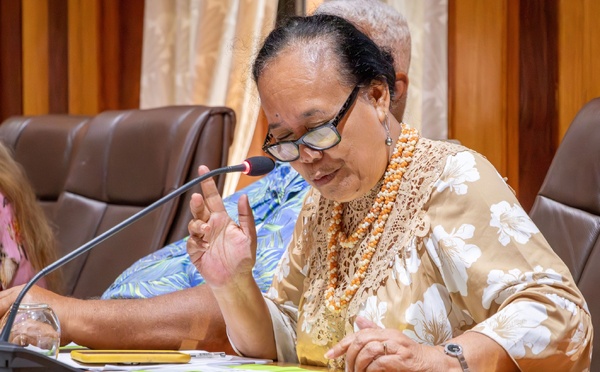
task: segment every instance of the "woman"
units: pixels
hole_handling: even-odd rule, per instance
[[[228,218],[213,181],[203,182],[204,198],[196,193],[191,200],[190,238],[187,247],[192,260],[210,286],[222,310],[232,344],[244,355],[319,365],[344,366],[349,370],[429,371],[434,370],[530,370],[584,370],[589,367],[592,331],[591,320],[583,299],[565,265],[555,255],[495,169],[481,155],[457,145],[420,138],[415,130],[388,114],[394,86],[393,58],[342,18],[322,15],[294,19],[270,33],[254,62],[253,73],[270,129],[263,149],[281,161],[288,161],[311,184],[291,242],[265,301],[252,278],[256,235],[251,211],[245,198],[239,201],[239,226]],[[200,166],[201,175],[209,170]]]
[[[28,282],[37,272],[55,260],[55,242],[53,234],[42,210],[37,201],[33,190],[22,168],[12,157],[10,152],[4,145],[0,144],[0,269],[0,279],[2,290]],[[38,285],[55,290],[59,290],[57,274],[51,274],[46,278],[42,278]]]

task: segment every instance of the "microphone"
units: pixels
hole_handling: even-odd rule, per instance
[[[0,372],[16,370],[26,367],[28,371],[33,368],[39,368],[45,371],[80,371],[54,359],[8,342],[11,330],[19,307],[28,290],[41,278],[93,248],[105,240],[164,204],[187,191],[199,183],[209,178],[222,174],[236,172],[241,172],[250,176],[259,176],[268,173],[274,169],[275,163],[271,158],[263,156],[249,157],[241,164],[215,169],[186,183],[112,228],[42,269],[30,280],[26,284],[18,295],[7,316],[5,326],[0,335]]]

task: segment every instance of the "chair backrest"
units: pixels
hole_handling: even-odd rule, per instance
[[[57,206],[56,221],[58,227],[59,257],[67,254],[146,207],[183,184],[195,173],[198,165],[205,164],[213,169],[226,165],[228,150],[233,138],[234,114],[230,109],[199,106],[173,106],[144,110],[110,111],[99,114],[90,121],[74,159],[64,189]],[[169,202],[100,244],[91,250],[63,267],[63,277],[66,284],[64,294],[85,298],[100,295],[120,273],[138,259],[160,248],[167,243],[169,237],[179,236],[189,221],[189,191],[180,199]],[[222,186],[224,179],[216,181]]]
[[[76,151],[78,140],[84,133],[89,117],[85,116],[53,115],[42,115],[38,116],[16,116],[6,119],[0,126],[0,140],[13,151],[15,160],[22,165],[41,205],[49,219],[53,220],[57,202],[65,184],[72,155]]]
[[[63,256],[103,233],[185,183],[197,177],[197,167],[202,163],[213,169],[226,166],[234,132],[235,116],[231,109],[224,107],[186,106],[172,106],[145,110],[106,111],[94,117],[74,116],[68,114],[11,117],[0,124],[0,140],[13,150],[16,159],[24,168],[45,211],[52,223],[58,239],[58,257]],[[187,226],[190,219],[189,200],[192,193],[201,191],[198,184],[183,195],[144,217],[81,257],[66,265],[63,270],[64,294],[80,297],[99,296],[117,276],[137,259],[187,235]],[[216,177],[217,187],[222,191],[225,175]]]
[[[562,259],[570,269],[575,281],[585,297],[592,315],[592,320],[596,322],[600,321],[600,292],[598,285],[600,279],[600,98],[596,98],[585,105],[576,116],[560,144],[530,213],[531,217],[550,244],[553,249]],[[600,325],[596,323],[594,339],[597,344],[594,348],[591,371],[600,371]]]

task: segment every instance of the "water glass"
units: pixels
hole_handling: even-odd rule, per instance
[[[57,358],[60,345],[60,335],[61,333],[59,321],[54,312],[47,304],[38,303],[36,304],[21,304],[17,312],[9,338],[9,342],[43,354],[50,357]],[[1,322],[2,328],[6,325],[6,314]]]

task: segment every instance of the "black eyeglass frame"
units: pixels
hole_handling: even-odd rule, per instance
[[[291,162],[297,160],[300,156],[299,144],[302,144],[314,150],[321,151],[329,149],[337,145],[341,140],[341,136],[337,128],[337,127],[353,105],[358,95],[358,93],[361,87],[356,85],[336,116],[331,120],[316,127],[310,129],[297,140],[287,141],[283,141],[270,144],[269,143],[273,138],[272,134],[268,133],[262,146],[262,150],[274,157],[278,160],[284,162]],[[305,142],[304,138],[311,133],[326,127],[331,127],[338,139],[331,145],[324,147],[320,147],[314,146]],[[297,154],[295,158],[288,160],[281,159],[275,154],[270,151],[270,149],[276,146],[280,146],[283,144],[292,144],[296,147]]]

